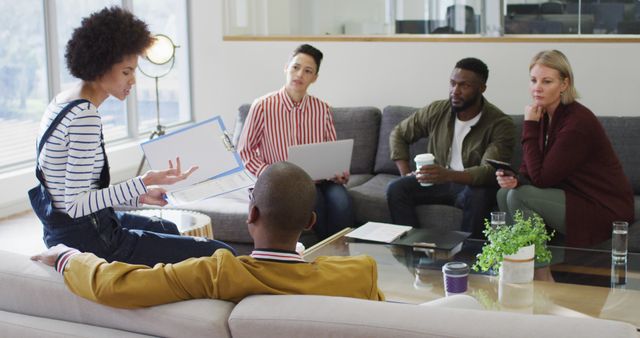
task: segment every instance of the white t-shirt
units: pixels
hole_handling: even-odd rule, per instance
[[[464,169],[461,152],[462,150],[462,144],[464,139],[471,129],[479,120],[481,116],[482,112],[480,112],[477,116],[470,120],[466,121],[461,121],[456,117],[455,123],[454,130],[453,140],[451,150],[451,157],[449,165],[450,168],[457,171],[463,171]]]

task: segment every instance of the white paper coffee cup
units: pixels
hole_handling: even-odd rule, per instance
[[[433,154],[429,153],[422,153],[424,154],[419,154],[415,156],[414,160],[416,164],[416,171],[419,171],[422,166],[425,165],[430,165],[434,164],[435,158]],[[431,184],[433,183],[419,183],[424,187],[433,185]],[[417,177],[421,176],[417,173]]]

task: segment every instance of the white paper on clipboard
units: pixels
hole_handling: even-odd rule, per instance
[[[222,118],[218,116],[181,129],[158,138],[150,140],[141,144],[142,149],[151,168],[155,170],[163,170],[167,168],[170,160],[174,162],[176,158],[180,157],[182,170],[186,170],[192,166],[200,167],[190,177],[185,180],[172,185],[164,186],[170,203],[176,205],[187,203],[223,194],[240,189],[252,186],[255,182],[255,178],[245,170],[239,155],[235,151],[227,134]]]

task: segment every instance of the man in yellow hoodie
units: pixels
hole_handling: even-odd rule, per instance
[[[377,300],[385,300],[377,285],[377,263],[369,256],[343,257],[320,257],[312,262],[306,262],[295,250],[301,231],[312,227],[316,217],[313,211],[315,199],[314,181],[300,168],[288,162],[280,162],[272,165],[262,174],[249,194],[250,202],[247,222],[249,232],[254,240],[254,251],[248,256],[234,256],[229,250],[218,250],[210,257],[193,258],[174,264],[157,264],[153,267],[115,262],[110,263],[90,253],[83,253],[61,244],[31,258],[54,267],[64,275],[65,282],[71,291],[83,297],[102,304],[123,308],[137,308],[197,298],[211,298],[237,302],[247,296],[255,294],[307,294],[350,297]]]

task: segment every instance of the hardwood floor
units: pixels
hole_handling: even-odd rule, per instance
[[[32,211],[26,211],[24,212],[0,219],[0,250],[14,252],[26,255],[30,255],[38,253],[42,251],[46,248],[42,240],[42,227],[40,222]]]

